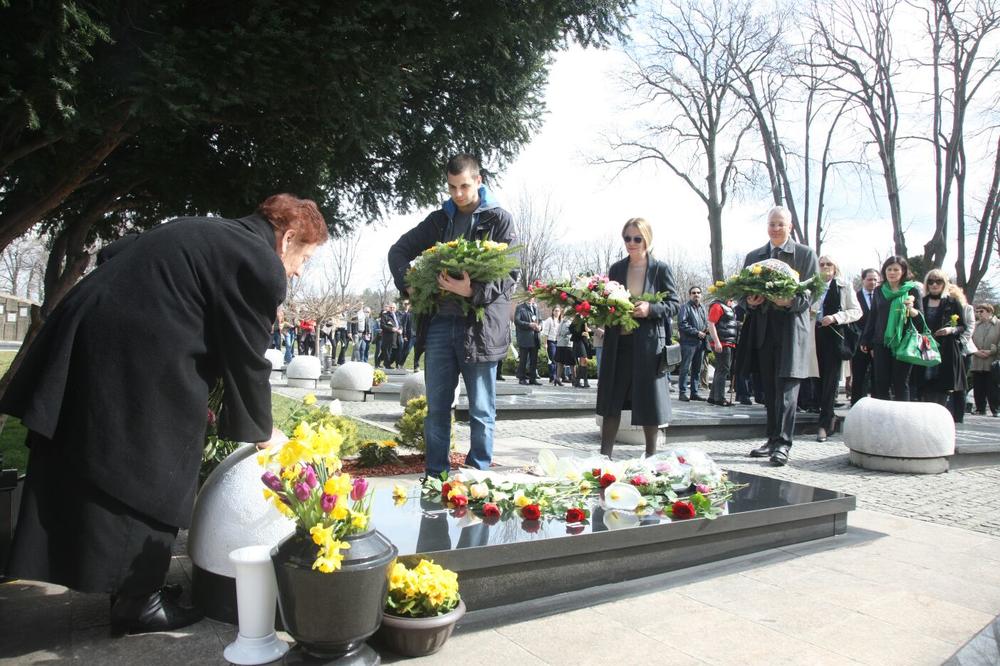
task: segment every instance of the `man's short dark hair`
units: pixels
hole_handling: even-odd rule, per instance
[[[468,172],[473,176],[478,176],[480,173],[480,165],[477,159],[469,153],[461,153],[453,156],[448,160],[446,170],[449,175],[457,175]]]
[[[698,290],[700,293],[702,290],[701,286],[694,285],[690,287],[689,286],[689,290],[688,292],[690,296],[694,290]]]
[[[879,273],[878,269],[872,268],[867,268],[862,271],[861,278],[866,279],[869,274],[873,274],[878,275]]]

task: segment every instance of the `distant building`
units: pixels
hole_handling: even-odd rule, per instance
[[[40,306],[37,302],[9,294],[0,293],[0,321],[3,325],[0,329],[0,341],[23,341],[30,324],[30,312],[31,306]]]

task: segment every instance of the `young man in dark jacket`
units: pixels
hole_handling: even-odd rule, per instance
[[[437,279],[441,288],[469,299],[474,306],[484,306],[484,315],[479,322],[474,314],[464,315],[459,305],[445,300],[435,314],[418,317],[416,346],[426,354],[425,376],[428,411],[424,426],[426,446],[426,474],[432,477],[449,470],[451,407],[460,374],[465,381],[470,409],[471,448],[465,463],[480,469],[488,469],[491,463],[496,407],[496,365],[505,357],[510,340],[511,298],[516,285],[517,273],[490,283],[472,282],[467,272],[455,279],[443,271]],[[469,154],[459,154],[448,160],[446,172],[450,200],[401,237],[389,250],[388,261],[396,286],[402,294],[408,293],[405,277],[411,261],[437,242],[446,242],[460,237],[514,244],[514,227],[511,215],[499,206],[483,183],[477,160]]]

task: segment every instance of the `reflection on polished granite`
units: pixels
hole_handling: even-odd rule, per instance
[[[503,614],[528,600],[550,599],[603,585],[643,577],[767,549],[842,534],[846,529],[848,512],[856,508],[854,496],[752,474],[731,472],[731,480],[749,485],[737,492],[728,504],[727,513],[714,520],[698,519],[673,521],[658,515],[640,516],[630,512],[602,510],[595,497],[589,522],[570,525],[555,517],[539,521],[524,521],[516,514],[489,525],[469,510],[444,509],[439,502],[419,498],[419,486],[411,485],[411,496],[397,507],[392,499],[391,480],[377,478],[372,523],[398,547],[400,558],[412,564],[422,556],[458,572],[464,598],[473,616],[478,611]]]
[[[590,500],[591,518],[586,523],[570,524],[556,517],[535,521],[525,521],[515,514],[502,518],[494,524],[488,524],[468,508],[446,509],[440,503],[417,495],[419,487],[413,486],[410,497],[402,504],[395,505],[387,479],[372,479],[385,485],[375,493],[372,523],[398,547],[400,556],[424,553],[570,537],[613,530],[671,524],[671,518],[654,514],[638,516],[630,512],[615,511],[607,512],[601,507],[599,498],[595,496]],[[783,507],[795,507],[854,498],[842,493],[767,477],[732,471],[728,476],[733,482],[749,484],[736,492],[727,504],[726,513],[730,517],[745,513],[772,510]],[[725,515],[715,520],[727,520]],[[692,523],[697,521],[674,521]]]

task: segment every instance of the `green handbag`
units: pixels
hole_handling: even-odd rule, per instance
[[[925,322],[923,322],[923,332],[918,331],[912,319],[908,319],[909,324],[904,333],[899,346],[895,351],[895,358],[900,361],[914,365],[928,367],[936,366],[941,363],[941,356],[938,344],[930,333]]]

